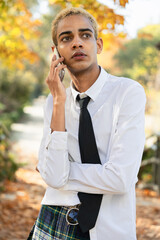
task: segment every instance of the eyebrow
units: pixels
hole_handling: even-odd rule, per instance
[[[78,29],[79,32],[82,32],[89,31],[93,33],[93,31],[89,28],[81,28],[83,29]],[[67,34],[71,34],[73,32],[71,31],[63,31],[65,32],[61,32],[58,37],[59,38],[63,35]]]

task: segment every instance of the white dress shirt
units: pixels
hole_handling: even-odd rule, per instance
[[[135,186],[140,165],[145,141],[144,124],[144,115],[146,99],[144,89],[140,84],[133,80],[121,77],[116,77],[109,74],[101,67],[101,73],[96,81],[85,93],[81,93],[82,97],[87,95],[91,98],[88,107],[92,120],[95,135],[100,158],[102,164],[82,164],[81,161],[78,140],[78,133],[80,108],[76,98],[79,93],[71,86],[66,90],[67,98],[65,108],[65,122],[66,132],[62,132],[54,131],[51,135],[50,125],[53,107],[53,101],[51,93],[47,98],[44,110],[44,132],[39,152],[39,162],[37,167],[42,177],[48,186],[41,204],[52,205],[64,205],[71,206],[79,203],[78,192],[96,193],[104,194],[101,206],[96,224],[94,228],[90,230],[90,236],[91,240],[136,240],[136,226],[135,222],[136,218],[135,195]]]

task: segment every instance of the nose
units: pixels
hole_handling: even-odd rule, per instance
[[[72,49],[81,48],[83,47],[83,45],[82,41],[79,36],[75,36],[72,43]]]

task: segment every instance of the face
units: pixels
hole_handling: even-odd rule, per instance
[[[94,34],[94,30],[91,25],[89,20],[85,17],[80,15],[72,15],[74,16],[69,16],[59,22],[57,30],[57,41],[58,45],[57,47],[60,54],[60,55],[64,57],[64,62],[72,73],[79,73],[79,72],[92,70],[96,67],[98,66],[97,63],[97,53],[100,53],[102,49],[102,40],[100,39],[96,40]]]

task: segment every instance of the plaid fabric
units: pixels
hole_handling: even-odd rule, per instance
[[[83,233],[80,229],[79,225],[69,225],[66,221],[66,214],[69,208],[65,207],[64,207],[43,205],[42,206],[39,215],[31,231],[27,240],[89,240],[89,233]]]

